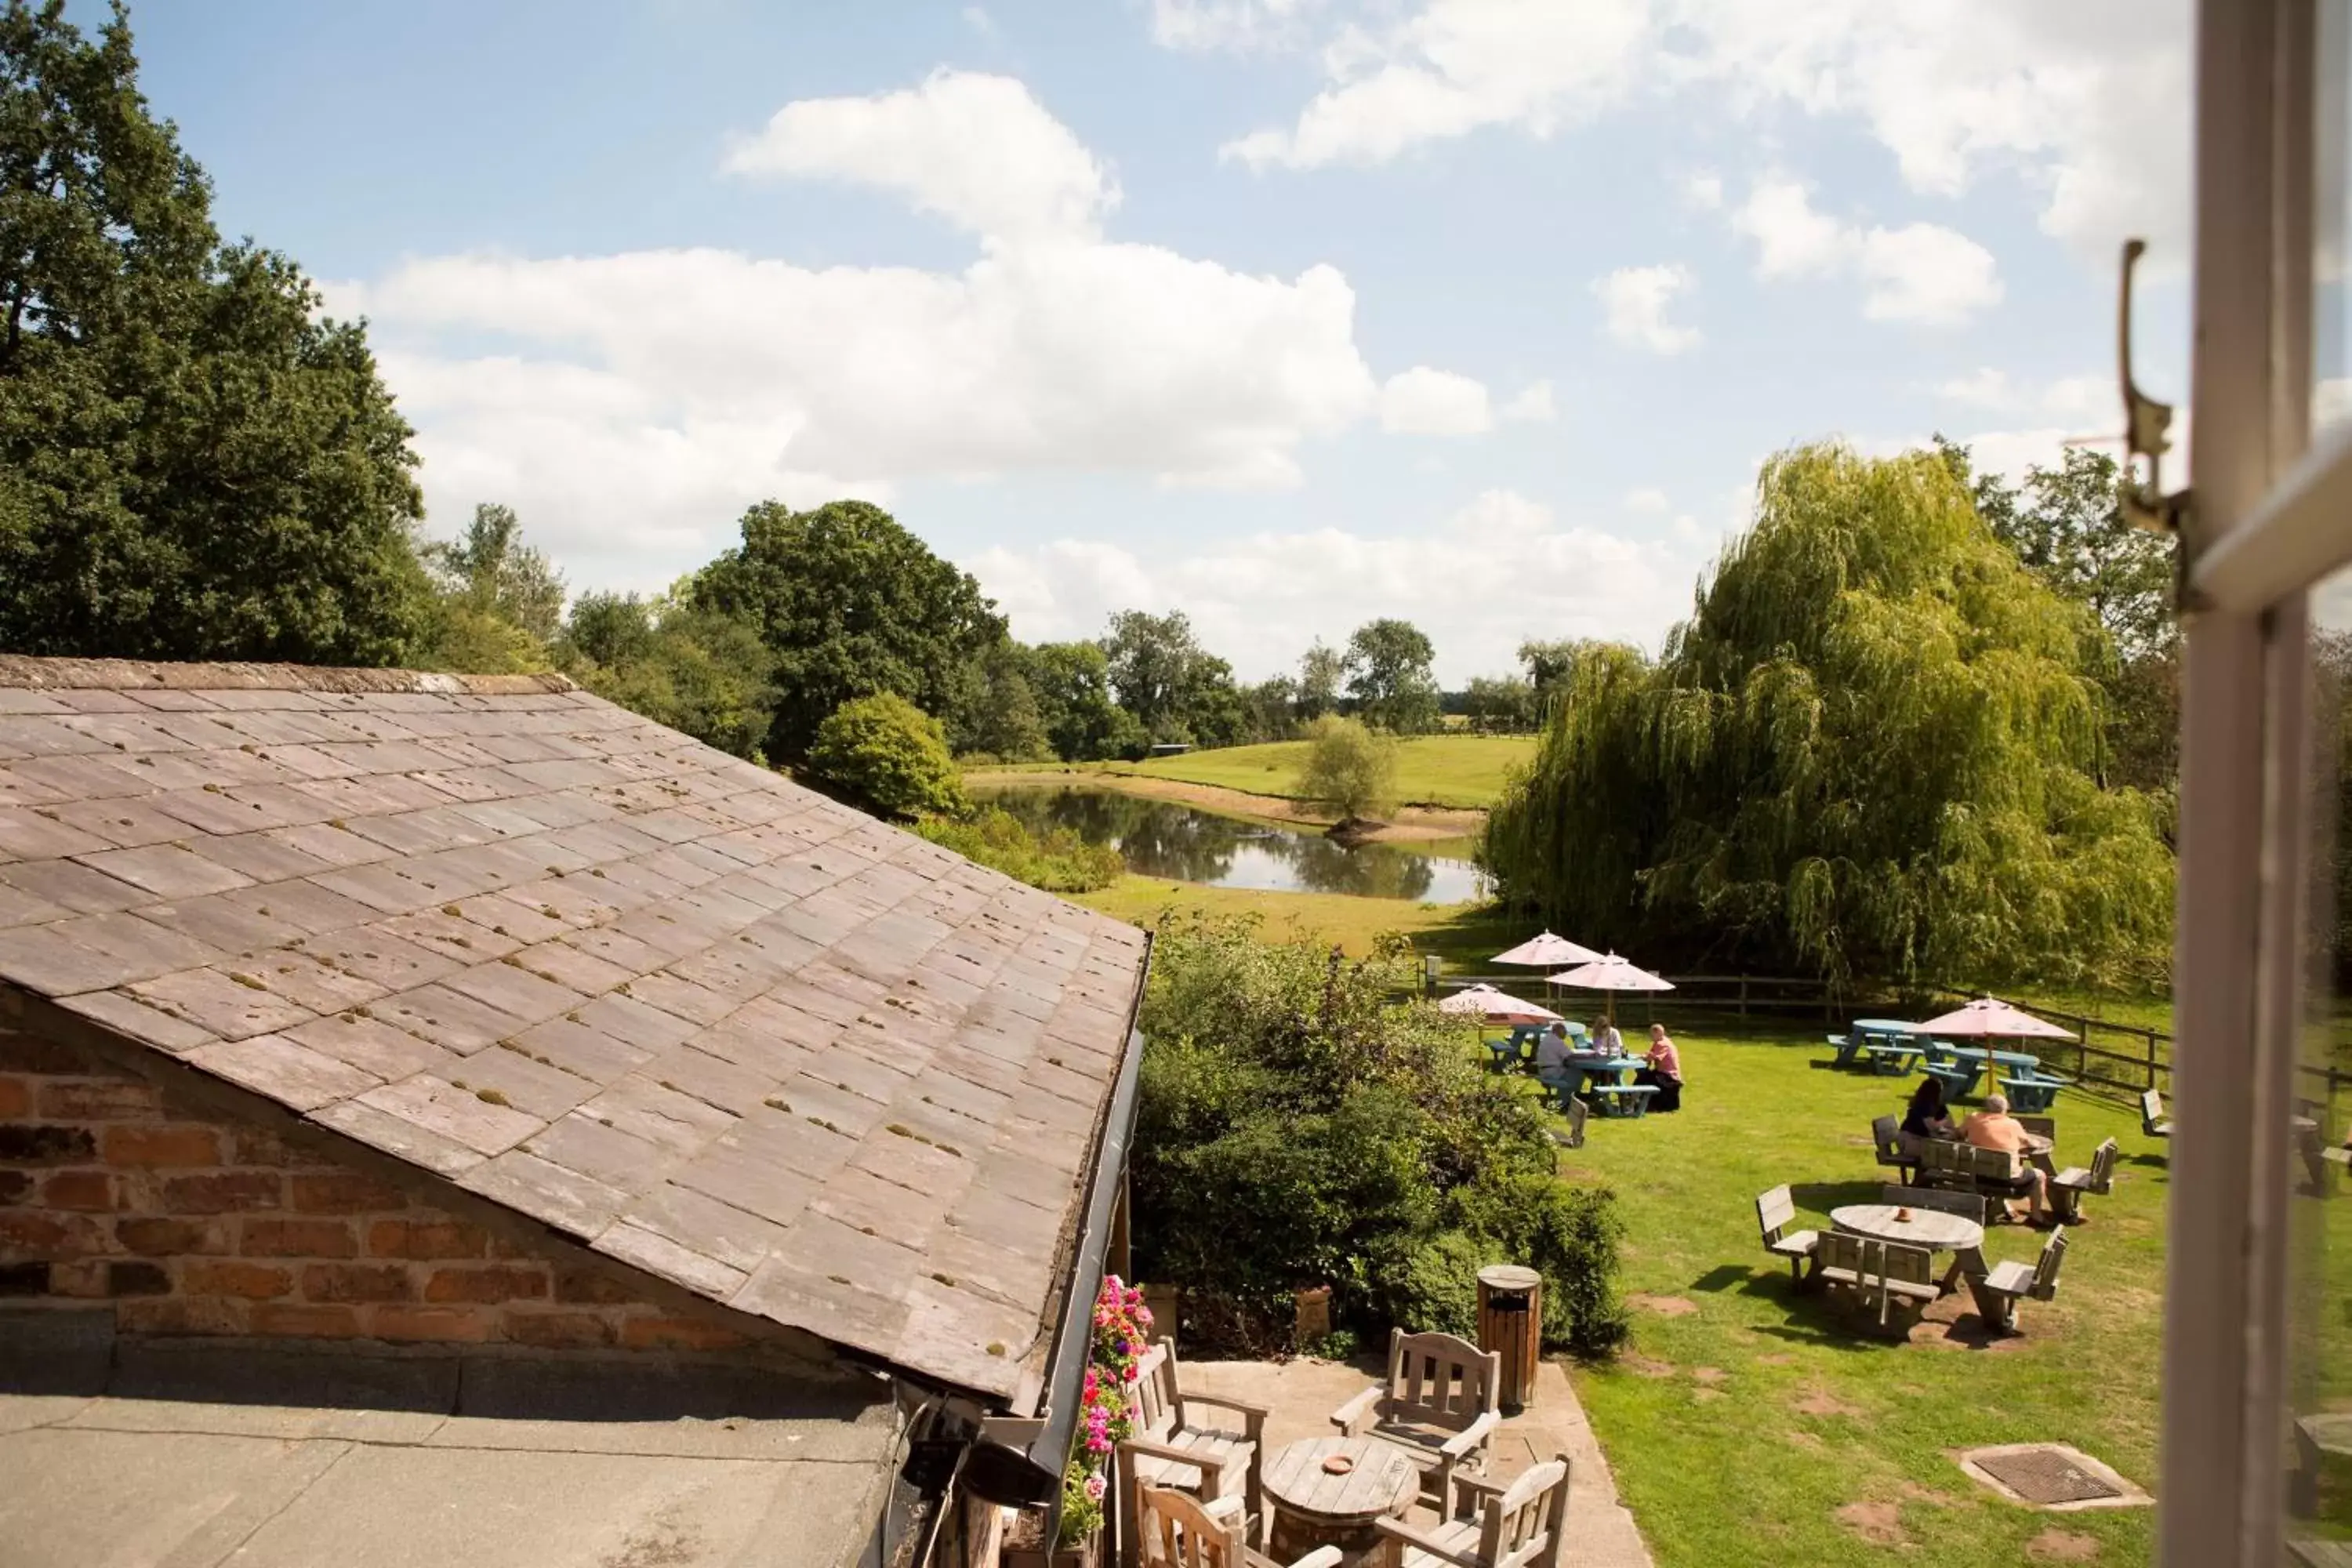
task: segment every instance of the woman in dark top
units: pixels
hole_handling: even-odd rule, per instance
[[[1947,1110],[1944,1085],[1938,1078],[1923,1078],[1911,1097],[1900,1133],[1904,1151],[1916,1159],[1919,1144],[1931,1138],[1953,1138],[1958,1133]]]

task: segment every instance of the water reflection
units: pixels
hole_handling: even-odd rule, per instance
[[[1213,885],[1268,890],[1328,892],[1439,903],[1459,902],[1484,896],[1479,875],[1468,859],[1469,841],[1446,841],[1438,856],[1376,843],[1349,849],[1315,833],[1247,822],[1177,804],[1095,788],[1056,785],[1005,787],[974,792],[977,797],[1011,813],[1034,829],[1069,827],[1088,842],[1116,846],[1137,874]]]

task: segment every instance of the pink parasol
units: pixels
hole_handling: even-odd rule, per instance
[[[1915,1026],[1918,1034],[1948,1037],[1983,1037],[2075,1039],[2075,1035],[2023,1010],[1988,995],[1971,1002],[1958,1009]]]
[[[1612,993],[1667,991],[1675,988],[1672,984],[1634,965],[1612,952],[1601,959],[1547,977],[1550,983],[1579,988]],[[1613,1001],[1610,1012],[1613,1022]]]
[[[1495,956],[1491,962],[1514,965],[1549,968],[1559,965],[1589,963],[1600,961],[1602,955],[1547,931],[1538,936]]]
[[[1442,1013],[1477,1016],[1490,1022],[1538,1022],[1558,1020],[1559,1015],[1543,1006],[1517,998],[1484,983],[1450,994],[1436,1004]]]

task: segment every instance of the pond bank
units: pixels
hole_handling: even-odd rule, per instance
[[[1145,798],[1176,801],[1205,809],[1290,826],[1329,827],[1338,816],[1291,798],[1118,770],[1118,764],[1093,763],[1048,768],[978,769],[963,774],[964,782],[974,786],[1012,787],[1078,782]],[[1400,807],[1388,821],[1361,837],[1365,842],[1411,842],[1476,836],[1484,830],[1487,813],[1473,808],[1407,806]]]

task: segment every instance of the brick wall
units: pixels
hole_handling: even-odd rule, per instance
[[[0,1299],[83,1306],[110,1301],[120,1332],[354,1338],[452,1343],[508,1343],[546,1349],[725,1350],[748,1342],[733,1328],[684,1300],[665,1306],[572,1257],[553,1237],[536,1247],[422,1202],[400,1186],[205,1108],[93,1055],[0,1026]]]

